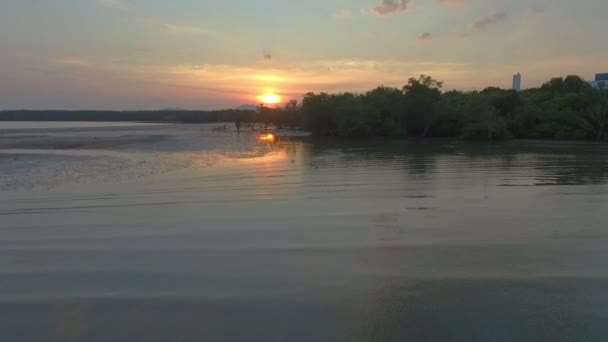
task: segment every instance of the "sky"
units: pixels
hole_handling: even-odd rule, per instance
[[[297,99],[307,92],[363,92],[380,85],[402,87],[410,77],[425,74],[445,82],[444,88],[464,90],[482,89],[488,86],[510,87],[513,73],[522,72],[524,88],[539,86],[552,77],[576,74],[592,81],[595,73],[608,72],[608,47],[605,36],[608,0],[379,0],[103,0],[2,0],[0,15],[0,109],[53,109],[148,110],[169,108],[192,109],[219,109],[259,103],[263,94],[278,94],[282,100]]]

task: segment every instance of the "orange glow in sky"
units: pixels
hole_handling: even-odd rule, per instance
[[[362,0],[258,1],[244,0],[222,1],[181,0],[167,13],[167,1],[104,0],[36,1],[0,0],[0,109],[67,109],[158,110],[164,108],[195,110],[216,110],[263,104],[271,109],[290,100],[300,100],[309,92],[330,94],[347,92],[363,94],[381,85],[400,89],[412,77],[425,74],[445,83],[443,90],[481,90],[487,87],[511,88],[513,73],[522,73],[524,88],[537,87],[554,77],[576,74],[588,80],[607,69],[608,44],[597,44],[605,39],[605,32],[598,23],[606,21],[607,0],[580,0],[586,5],[576,6],[566,0],[505,0],[483,1],[461,0],[425,0],[426,7],[408,0]],[[23,29],[22,17],[28,14],[28,29]],[[53,11],[43,11],[45,2],[53,4]],[[53,30],[46,29],[47,22],[53,22]],[[113,25],[96,25],[102,22]]]
[[[258,100],[265,104],[277,104],[281,102],[281,98],[279,95],[268,93],[270,94],[265,94],[258,97]]]

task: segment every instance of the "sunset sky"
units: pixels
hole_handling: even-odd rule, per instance
[[[164,108],[213,109],[258,103],[263,94],[278,94],[284,101],[308,92],[364,91],[379,85],[401,86],[412,76],[427,74],[444,81],[447,89],[479,89],[489,86],[510,87],[512,74],[522,72],[524,87],[536,86],[551,77],[576,73],[590,80],[596,72],[608,72],[608,46],[606,37],[608,1],[604,0],[380,0],[222,0],[2,0],[0,11],[0,109],[160,109]],[[266,60],[263,54],[272,54],[272,59]]]

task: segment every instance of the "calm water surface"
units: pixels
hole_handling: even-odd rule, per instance
[[[404,143],[316,141],[292,138],[273,145],[256,143],[255,134],[213,130],[211,126],[164,126],[134,129],[116,128],[17,132],[0,136],[0,341],[606,341],[608,337],[608,147],[603,145],[556,143],[469,144],[449,142]]]
[[[0,131],[4,130],[39,129],[54,129],[77,128],[85,129],[88,128],[111,127],[131,127],[140,126],[161,125],[156,123],[119,122],[79,122],[71,121],[67,122],[59,121],[51,121],[47,122],[43,121],[0,121]]]

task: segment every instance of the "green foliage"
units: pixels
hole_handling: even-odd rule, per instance
[[[465,139],[495,140],[515,138],[528,139],[594,139],[603,140],[608,138],[608,91],[596,90],[578,76],[552,79],[539,88],[520,92],[492,87],[479,92],[441,91],[442,83],[422,74],[419,78],[411,78],[403,88],[399,89],[382,86],[363,94],[344,93],[340,94],[310,93],[305,95],[302,104],[298,109],[300,126],[318,136],[411,138],[438,137],[459,137]]]
[[[442,83],[435,80],[428,76],[422,75],[418,79],[410,78],[407,85],[403,87],[404,114],[408,133],[412,136],[427,137],[431,128],[436,122],[440,114],[439,105],[441,98],[441,91]]]
[[[471,93],[464,105],[460,116],[463,123],[462,130],[460,136],[465,139],[476,140],[501,140],[510,137],[510,133],[507,130],[505,119],[500,114],[499,110],[492,103],[494,98],[481,93]]]
[[[602,87],[591,94],[590,104],[583,112],[581,122],[581,126],[588,134],[591,138],[599,141],[608,139],[608,89]]]
[[[361,96],[361,101],[368,106],[376,109],[377,113],[377,125],[375,128],[374,133],[376,136],[392,138],[401,138],[406,136],[405,124],[403,121],[402,114],[404,110],[403,95],[402,91],[395,88],[383,87],[379,87]]]
[[[362,96],[350,93],[346,93],[334,95],[330,95],[323,93],[317,95],[312,93],[305,95],[301,109],[303,118],[303,127],[316,135],[327,136],[356,137],[371,137],[377,135],[378,130],[382,127],[380,110],[376,106],[364,101]]]

